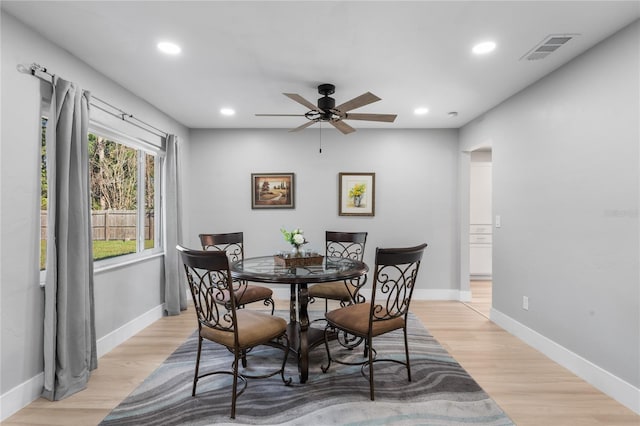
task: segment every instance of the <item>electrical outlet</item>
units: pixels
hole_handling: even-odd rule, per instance
[[[529,308],[529,300],[527,296],[523,296],[522,303],[522,307],[524,310],[528,310]]]

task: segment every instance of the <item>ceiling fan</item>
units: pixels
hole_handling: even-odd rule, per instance
[[[301,116],[306,117],[309,121],[300,126],[290,130],[290,132],[300,131],[318,122],[324,121],[329,123],[344,134],[352,133],[356,130],[342,120],[358,120],[384,122],[393,122],[397,116],[396,114],[348,113],[353,110],[380,100],[380,98],[369,92],[363,94],[335,107],[335,99],[329,96],[335,93],[335,86],[332,84],[322,84],[318,86],[318,93],[324,96],[317,100],[317,106],[308,101],[300,95],[291,93],[282,93],[286,96],[304,106],[310,109],[306,114],[254,114],[257,116]]]

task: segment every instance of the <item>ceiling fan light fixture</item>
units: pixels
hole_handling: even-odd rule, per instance
[[[429,111],[429,109],[425,107],[419,107],[415,109],[414,112],[415,115],[426,115]]]
[[[477,44],[472,48],[472,52],[477,55],[481,55],[489,53],[496,49],[496,43],[492,41],[486,41]]]
[[[163,41],[165,42],[159,42],[157,45],[158,50],[159,50],[164,53],[170,55],[176,55],[180,53],[181,51],[181,47],[175,43],[169,42]]]

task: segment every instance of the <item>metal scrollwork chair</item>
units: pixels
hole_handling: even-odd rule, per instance
[[[181,256],[190,290],[192,295],[198,322],[198,346],[192,392],[195,398],[198,379],[215,374],[229,374],[233,376],[231,411],[231,419],[235,418],[236,404],[237,397],[241,395],[247,386],[246,378],[265,378],[280,374],[285,385],[291,384],[291,378],[285,379],[284,370],[289,351],[289,342],[286,334],[287,322],[282,318],[253,310],[237,309],[236,298],[222,296],[232,287],[233,283],[227,255],[221,251],[198,251],[176,246]],[[283,349],[284,354],[280,368],[276,371],[261,375],[248,375],[239,373],[239,361],[245,357],[248,350],[259,345],[266,345]],[[203,338],[224,346],[234,355],[231,371],[227,370],[213,371],[200,374],[199,368]],[[242,389],[238,390],[238,379],[243,383]]]
[[[233,233],[207,234],[200,234],[199,237],[203,250],[216,250],[226,252],[231,262],[233,262],[244,259],[244,253],[243,232],[235,232]],[[249,284],[243,280],[234,280],[234,287],[233,291],[236,297],[237,306],[241,308],[247,304],[262,301],[264,305],[271,308],[271,314],[274,313],[275,304],[272,297],[273,291],[267,287]]]
[[[325,312],[328,311],[328,300],[334,300],[339,301],[342,307],[354,303],[359,303],[364,301],[364,297],[359,294],[359,291],[366,281],[366,277],[359,277],[353,280],[315,284],[309,288],[308,294],[312,302],[318,299],[325,299]],[[333,257],[354,259],[360,261],[364,260],[363,259],[368,232],[342,232],[326,231],[326,235],[325,239],[326,243],[325,255],[328,262]]]
[[[325,329],[325,345],[328,357],[328,365],[322,367],[323,372],[328,371],[332,360],[342,364],[355,365],[362,365],[361,372],[366,377],[365,369],[368,365],[368,376],[370,387],[370,399],[374,401],[374,374],[373,363],[378,362],[395,362],[406,366],[409,381],[411,381],[411,374],[406,325],[410,302],[422,257],[427,244],[422,244],[414,247],[400,248],[377,248],[371,302],[354,304],[331,311],[325,314],[327,325]],[[366,344],[366,360],[358,363],[343,362],[332,358],[329,347],[330,336],[336,331],[342,331],[364,339]],[[395,359],[376,359],[376,352],[373,347],[373,338],[392,331],[403,329],[406,362]]]

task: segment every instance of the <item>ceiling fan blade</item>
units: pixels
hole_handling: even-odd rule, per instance
[[[355,130],[355,129],[346,123],[340,120],[332,120],[328,122],[344,134],[348,134],[356,131]]]
[[[334,108],[335,109],[342,113],[345,113],[349,111],[373,103],[382,99],[369,92],[364,93],[364,94],[350,100]]]
[[[306,115],[302,114],[262,114],[256,113],[255,116],[288,116],[303,117]]]
[[[358,113],[347,113],[343,119],[358,120],[372,121],[385,122],[394,122],[397,116],[396,114],[380,114]]]
[[[319,120],[311,120],[296,128],[289,130],[289,132],[295,132],[300,131],[316,123]]]
[[[315,105],[305,99],[301,96],[297,94],[285,93],[283,93],[283,94],[296,102],[297,102],[311,110],[314,111],[324,112]]]

